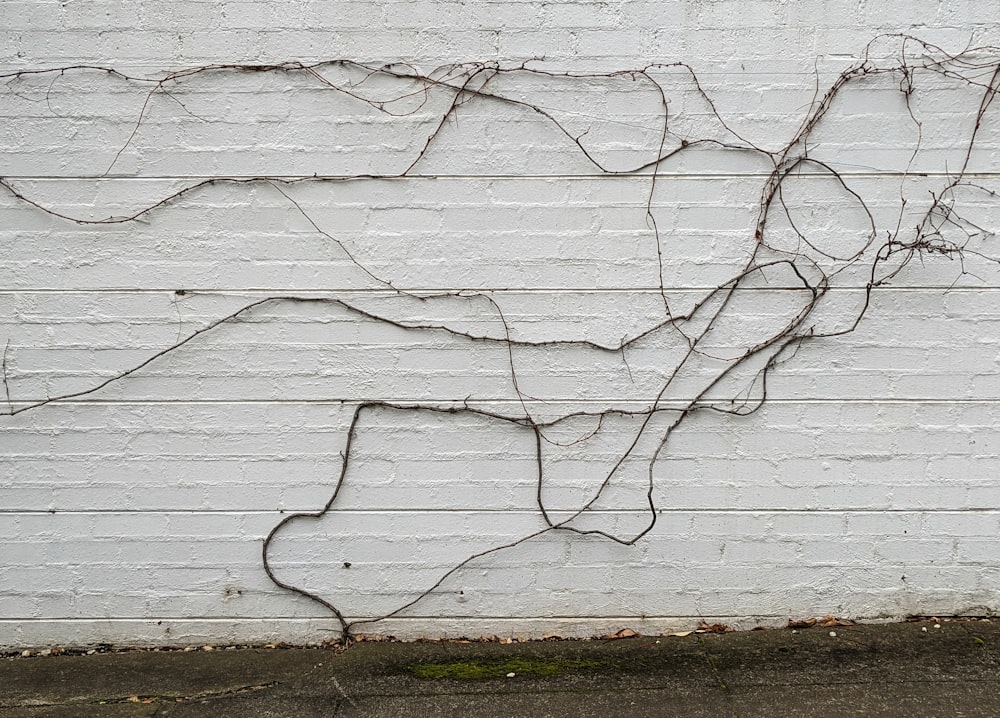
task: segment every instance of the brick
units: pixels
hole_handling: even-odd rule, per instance
[[[878,546],[876,550],[878,555],[886,561],[904,565],[946,564],[952,559],[954,551],[951,539],[935,541],[928,540],[909,539],[900,541],[888,541]]]
[[[672,307],[689,307],[742,267],[750,253],[767,158],[705,146],[664,161],[654,189],[648,175],[603,176],[548,119],[526,107],[470,99],[444,127],[410,178],[282,185],[309,218],[266,182],[204,186],[130,224],[87,226],[49,216],[0,192],[0,343],[10,339],[6,377],[13,402],[87,390],[252,299],[275,293],[343,297],[398,322],[428,321],[498,338],[504,330],[490,301],[403,299],[350,262],[347,252],[401,288],[489,291],[519,339],[589,339],[612,345],[661,321],[657,253],[646,215],[647,201],[660,230],[661,265]],[[260,566],[260,541],[291,510],[318,510],[333,493],[356,400],[472,402],[512,417],[647,407],[687,346],[677,331],[655,331],[623,355],[554,346],[513,351],[522,398],[515,394],[505,346],[388,326],[336,305],[280,302],[259,309],[92,395],[3,419],[0,533],[4,538],[0,619],[33,618],[15,630],[0,626],[0,642],[87,642],[113,635],[165,640],[145,617],[167,615],[189,640],[303,636],[321,609],[269,583]],[[853,334],[806,345],[768,377],[769,404],[749,418],[699,410],[671,435],[652,470],[658,523],[635,547],[557,531],[489,556],[460,571],[418,609],[427,625],[461,633],[462,616],[797,615],[996,611],[996,506],[999,286],[994,267],[969,255],[961,262],[928,255],[873,294],[869,314]],[[144,76],[199,64],[352,58],[404,68],[493,60],[576,74],[687,60],[730,127],[761,146],[778,148],[801,123],[819,71],[824,87],[879,30],[912,28],[945,47],[999,43],[987,5],[922,6],[811,0],[788,7],[763,2],[590,4],[579,2],[222,2],[98,4],[9,2],[0,6],[0,68],[9,69],[102,63]],[[203,176],[399,173],[410,164],[455,94],[439,85],[391,104],[391,117],[303,72],[203,73],[178,80],[150,98],[140,125],[107,178],[97,179],[132,132],[150,87],[90,70],[2,82],[0,145],[6,176],[26,196],[82,219],[130,214]],[[321,589],[356,612],[392,611],[465,557],[540,529],[532,431],[497,419],[378,410],[361,415],[348,479],[330,515],[291,522],[270,548],[281,576]],[[810,154],[845,171],[879,223],[878,241],[899,222],[905,238],[960,163],[979,94],[925,72],[911,101],[922,123],[921,153],[910,156],[917,133],[894,75],[851,84],[810,139]],[[617,170],[649,160],[657,150],[659,93],[642,76],[579,79],[517,73],[494,77],[486,88],[535,104],[561,119],[598,162]],[[559,426],[546,446],[546,502],[564,509],[583,503],[634,436],[638,422],[607,420],[596,437],[571,444],[593,427]],[[746,281],[699,349],[735,357],[787,322],[804,299],[779,288],[796,277],[778,270]],[[799,229],[836,255],[868,232],[856,202],[834,179],[813,169],[788,176],[784,196]],[[662,414],[601,498],[574,526],[629,535],[643,527],[647,462],[673,415]],[[668,146],[700,136],[733,143],[685,72],[656,69],[671,110]],[[843,328],[858,309],[867,276],[854,270],[836,275],[834,289],[801,329]],[[727,360],[700,356],[688,361],[663,399],[680,408],[714,381]],[[417,85],[330,65],[321,73],[377,102]],[[988,232],[998,223],[994,197],[960,189],[955,208]],[[988,115],[969,166],[988,178],[999,143]],[[749,366],[716,384],[707,398],[724,408],[753,378]],[[774,215],[769,239],[794,250],[796,234]],[[884,39],[870,55],[890,64],[901,42]],[[355,558],[349,585],[341,582],[346,554]],[[843,262],[802,249],[827,269]],[[968,239],[945,226],[945,240]]]

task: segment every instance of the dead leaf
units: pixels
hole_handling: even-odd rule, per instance
[[[718,623],[709,625],[706,621],[700,621],[698,627],[698,633],[704,633],[723,634],[736,631],[736,630],[724,624]]]
[[[678,637],[686,637],[696,632],[693,630],[689,630],[687,631],[683,631],[666,634],[669,636]]]
[[[838,618],[831,615],[824,616],[819,622],[819,625],[826,628],[838,626],[852,626],[857,624],[854,621],[847,619]]]
[[[807,618],[809,619],[795,620],[789,620],[786,628],[793,629],[802,629],[814,626],[817,622],[817,618]]]

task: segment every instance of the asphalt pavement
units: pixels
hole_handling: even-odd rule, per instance
[[[360,642],[346,648],[235,647],[213,646],[211,650],[73,651],[56,647],[0,658],[0,718],[168,716],[172,718],[281,717],[468,716],[587,717],[668,716],[700,717],[895,716],[909,718],[1000,717],[1000,622],[996,620],[929,620],[902,623],[777,629],[746,632],[527,642]]]

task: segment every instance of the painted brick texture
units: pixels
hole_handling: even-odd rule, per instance
[[[748,262],[772,160],[725,146],[743,143],[776,152],[796,134],[813,103],[880,33],[909,33],[948,52],[1000,44],[994,11],[981,3],[653,1],[575,2],[2,2],[0,18],[0,325],[7,410],[35,407],[0,419],[0,645],[318,641],[341,635],[331,612],[267,578],[261,543],[283,518],[325,507],[351,454],[333,511],[289,521],[267,550],[279,580],[325,598],[353,620],[401,613],[354,630],[400,636],[591,634],[687,628],[705,618],[745,627],[829,614],[861,619],[1000,612],[1000,278],[994,232],[1000,224],[1000,117],[992,107],[976,118],[1000,50],[979,51],[973,85],[932,73],[874,74],[844,88],[809,138],[813,164],[787,176],[769,242],[830,277],[830,288],[808,319],[814,334],[838,334],[784,351],[758,349],[809,301],[802,276],[780,267],[742,282],[692,358],[673,376],[689,345],[683,332],[662,323],[665,302],[676,315],[695,312]],[[939,213],[940,242],[969,242],[964,258],[925,251],[867,299],[871,264],[846,262],[874,230],[909,237],[963,166],[970,182],[947,198],[966,229]],[[300,64],[342,58],[453,79],[472,61],[547,71],[503,73],[476,87],[525,104],[471,97],[437,129],[454,92],[341,64],[303,72]],[[153,93],[140,78],[222,63],[297,63],[261,73],[218,69],[175,77]],[[640,172],[626,171],[663,153],[662,99],[667,99],[670,143],[708,140]],[[896,37],[877,40],[867,52],[880,68],[917,45]],[[555,424],[540,443],[532,429],[496,417],[526,414]],[[749,417],[725,413],[763,398],[759,373],[770,360],[765,402]],[[699,407],[661,448],[656,441],[695,398]],[[591,534],[546,531],[540,501],[551,519]],[[652,64],[664,96],[631,72]],[[655,515],[655,527],[631,546],[605,539],[640,534]],[[356,406],[371,401],[397,404],[362,410],[347,445]],[[622,351],[595,351],[586,342],[612,347],[643,333]]]

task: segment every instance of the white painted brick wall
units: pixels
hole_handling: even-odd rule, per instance
[[[0,189],[0,330],[12,407],[89,389],[242,306],[270,295],[326,296],[384,316],[502,338],[501,308],[515,339],[619,342],[663,317],[647,203],[662,233],[663,275],[673,308],[689,308],[746,263],[768,162],[760,156],[707,148],[664,161],[652,192],[649,174],[602,175],[540,114],[496,103],[468,102],[408,178],[283,185],[218,181],[126,224],[80,225],[52,216]],[[867,316],[854,333],[805,345],[770,375],[765,407],[748,418],[701,411],[688,417],[652,470],[656,528],[633,546],[557,531],[472,561],[400,616],[356,630],[397,635],[569,635],[689,627],[704,617],[746,627],[830,613],[857,618],[1000,612],[1000,275],[995,264],[969,255],[965,264],[929,256],[873,295]],[[336,485],[354,406],[369,400],[475,407],[506,414],[521,410],[508,370],[513,359],[532,414],[551,419],[577,411],[642,410],[672,369],[669,333],[654,334],[621,357],[567,345],[515,349],[376,322],[341,304],[274,302],[204,335],[101,391],[0,419],[0,645],[317,641],[339,635],[339,625],[320,606],[273,584],[261,565],[261,542],[284,516],[322,509]],[[204,64],[308,62],[340,58],[421,69],[476,60],[574,73],[615,71],[678,61],[688,63],[730,127],[767,150],[780,149],[798,128],[818,87],[825,90],[879,33],[909,32],[948,51],[1000,43],[996,12],[989,3],[697,0],[378,2],[237,1],[36,2],[0,3],[0,74],[90,64],[148,77]],[[98,70],[6,78],[0,85],[0,177],[33,202],[82,220],[128,216],[203,178],[399,173],[409,165],[451,100],[447,92],[413,95],[392,118],[326,87],[306,72],[207,72],[172,83],[169,96]],[[270,547],[270,561],[281,580],[317,593],[353,618],[382,615],[410,601],[465,558],[540,531],[534,433],[488,417],[379,409],[363,412],[334,512],[292,521]],[[914,225],[963,158],[982,93],[926,74],[910,99],[921,124],[920,145],[894,75],[849,85],[815,134],[810,156],[837,165],[882,228]],[[629,75],[587,81],[513,73],[498,77],[489,89],[544,107],[613,171],[650,160],[658,151],[657,94]],[[581,445],[544,448],[544,498],[556,521],[587,500],[635,434],[638,419],[618,417]],[[811,238],[827,247],[848,247],[867,231],[857,204],[828,176],[790,176],[786,196]],[[714,351],[733,357],[775,331],[802,300],[778,280],[739,295],[711,341]],[[634,534],[648,521],[646,463],[629,460],[578,528]],[[660,70],[676,134],[730,140],[685,71]],[[843,273],[814,318],[820,331],[842,329],[860,308],[866,276]],[[1000,188],[1000,116],[985,116],[969,166],[984,187]],[[356,266],[331,236],[379,277],[418,290],[490,290],[491,299],[414,300],[389,292]],[[675,409],[703,390],[719,363],[692,366],[666,398]],[[995,197],[957,196],[963,215],[989,231],[1000,226]],[[744,371],[705,398],[726,403],[753,374]],[[564,422],[564,440],[587,435],[595,421]],[[874,44],[871,58],[893,57],[899,40]],[[362,80],[356,71],[328,68],[329,78]],[[796,242],[789,229],[775,228],[773,242]],[[400,92],[368,81],[360,92]]]

